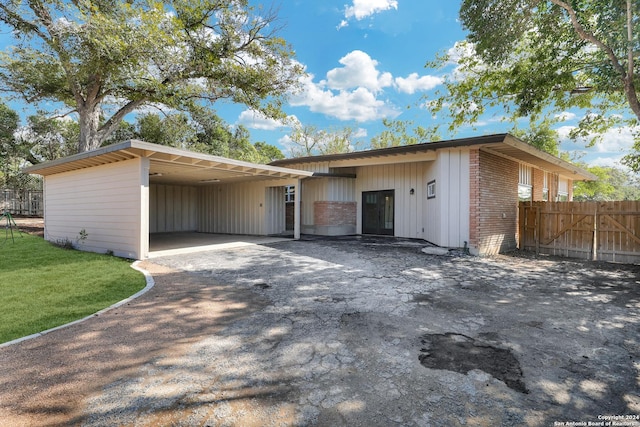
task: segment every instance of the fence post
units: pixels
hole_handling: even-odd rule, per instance
[[[536,251],[536,255],[540,255],[540,244],[541,222],[541,206],[539,205],[537,206],[536,207],[536,214],[534,234],[535,239]]]
[[[592,257],[592,261],[597,261],[598,257],[598,252],[597,248],[598,240],[597,236],[598,234],[598,229],[597,225],[598,219],[598,205],[596,202],[596,205],[594,215],[593,236],[593,241],[592,246],[593,244]]]

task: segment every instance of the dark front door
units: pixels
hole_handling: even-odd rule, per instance
[[[362,234],[394,235],[394,190],[387,190],[383,191],[362,192],[363,202],[362,200],[363,225]]]

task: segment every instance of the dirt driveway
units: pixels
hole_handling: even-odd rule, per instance
[[[613,421],[613,416],[629,416],[610,425],[640,425],[632,418],[640,412],[640,267],[500,256],[492,259],[426,255],[412,242],[368,239],[339,239],[282,243],[154,259],[147,267],[154,273],[158,285],[137,301],[83,323],[0,351],[0,419],[11,425],[260,426],[264,425],[435,426],[477,425],[496,426],[540,426]]]

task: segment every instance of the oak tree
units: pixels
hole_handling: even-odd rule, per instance
[[[627,126],[638,128],[640,120],[640,104],[638,93],[640,82],[640,4],[635,0],[584,1],[570,0],[463,0],[460,11],[461,23],[469,32],[468,41],[462,43],[427,66],[454,69],[445,79],[444,90],[427,103],[434,114],[447,114],[450,119],[450,131],[477,121],[487,112],[495,108],[504,109],[511,120],[526,116],[536,118],[577,108],[587,111],[573,133],[573,137],[596,137],[612,127]],[[637,153],[628,155],[626,160],[632,164]],[[635,146],[640,151],[640,142]]]
[[[284,96],[297,84],[302,69],[293,59],[294,53],[288,44],[277,35],[279,28],[275,11],[252,8],[247,0],[70,0],[7,0],[0,2],[0,22],[9,27],[15,40],[15,44],[0,54],[0,90],[11,92],[31,104],[57,102],[65,108],[64,114],[76,112],[80,128],[78,148],[80,152],[97,148],[117,129],[125,116],[149,105],[161,105],[170,109],[187,111],[223,100],[241,103],[270,117],[279,117]]]

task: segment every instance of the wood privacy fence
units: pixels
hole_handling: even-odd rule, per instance
[[[600,260],[625,263],[640,263],[640,201],[619,201],[617,202],[521,202],[519,206],[519,233],[520,249],[538,253],[594,260]]]
[[[38,216],[43,216],[43,190],[27,190],[5,189],[0,189],[0,214],[5,211],[9,212],[13,215]]]

